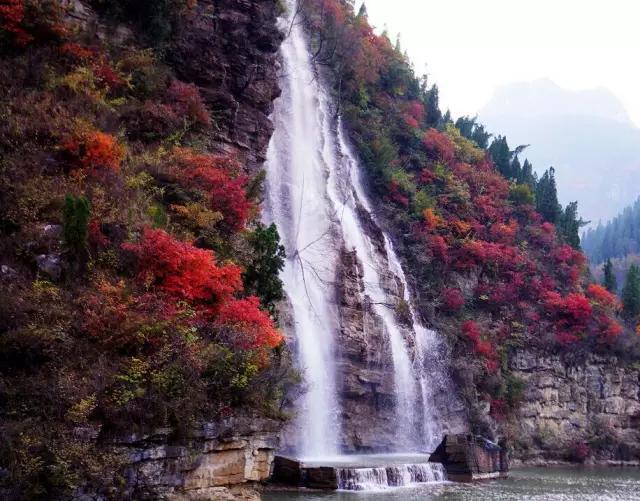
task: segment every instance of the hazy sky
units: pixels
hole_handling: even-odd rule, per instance
[[[634,122],[640,126],[640,1],[628,0],[366,0],[370,23],[381,30],[386,24],[392,41],[400,31],[402,47],[408,51],[418,73],[427,73],[440,89],[441,106],[444,112],[449,107],[454,117],[464,114],[473,115],[487,102],[496,86],[517,81],[549,78],[563,87],[576,90],[604,86],[613,92],[623,103]]]

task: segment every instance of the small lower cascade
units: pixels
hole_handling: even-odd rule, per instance
[[[338,488],[344,490],[359,491],[382,490],[394,487],[406,487],[415,484],[442,482],[446,480],[446,473],[442,464],[438,463],[420,463],[416,464],[405,464],[382,467],[354,468],[337,468]]]

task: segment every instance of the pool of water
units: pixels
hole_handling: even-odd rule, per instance
[[[545,501],[640,501],[640,468],[581,468],[557,467],[555,468],[525,468],[511,470],[509,478],[473,484],[448,483],[421,485],[376,492],[332,492],[328,493],[306,492],[264,492],[261,501],[445,501],[489,500],[504,501],[528,500]]]

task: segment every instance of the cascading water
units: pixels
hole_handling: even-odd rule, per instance
[[[420,463],[416,464],[402,464],[383,467],[353,468],[336,468],[339,490],[382,490],[394,487],[405,487],[415,484],[441,482],[446,481],[446,473],[442,465],[438,463]]]
[[[336,240],[338,233],[335,212],[327,196],[327,166],[323,157],[324,139],[322,128],[323,114],[318,98],[321,89],[316,79],[302,29],[294,22],[281,48],[284,75],[281,79],[282,95],[275,105],[274,115],[275,129],[268,151],[266,184],[268,197],[265,215],[276,223],[286,249],[287,257],[282,278],[292,308],[298,352],[307,387],[298,418],[301,430],[300,454],[307,457],[331,456],[337,454],[338,425],[336,403],[334,354],[333,349],[335,333],[338,327],[333,285],[338,246]]]
[[[303,457],[326,457],[337,455],[340,432],[336,385],[335,340],[339,328],[335,282],[340,250],[354,250],[362,266],[364,295],[379,321],[390,346],[396,399],[398,449],[422,449],[436,437],[431,406],[430,376],[424,369],[430,347],[434,346],[433,333],[422,326],[412,310],[413,330],[400,325],[387,288],[391,277],[397,277],[404,288],[404,300],[411,303],[405,276],[389,239],[385,236],[383,249],[365,230],[363,218],[375,222],[371,205],[366,195],[357,160],[343,136],[341,122],[331,110],[331,101],[315,71],[302,27],[289,19],[286,26],[289,33],[282,46],[283,74],[281,79],[282,95],[276,102],[273,117],[275,129],[267,155],[267,194],[265,217],[277,225],[287,252],[287,259],[282,278],[291,306],[299,361],[307,386],[298,414],[300,444],[297,452]],[[291,0],[290,11],[295,12],[295,2]]]

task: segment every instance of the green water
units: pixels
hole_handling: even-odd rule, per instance
[[[479,500],[513,501],[517,500],[558,501],[640,501],[640,469],[634,468],[532,468],[511,470],[509,478],[476,484],[465,484],[449,483],[425,485],[414,487],[400,488],[377,492],[344,492],[320,493],[283,492],[267,492],[262,494],[262,501],[456,501]]]

